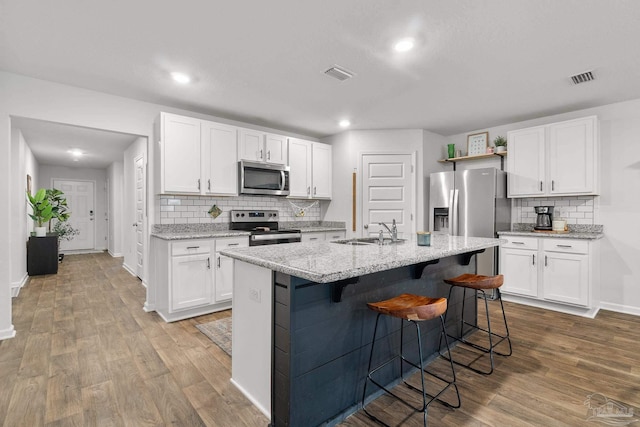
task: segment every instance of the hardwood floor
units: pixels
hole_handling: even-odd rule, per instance
[[[195,324],[229,316],[229,311],[168,324],[153,313],[144,313],[145,290],[139,281],[121,268],[121,261],[106,254],[67,255],[57,275],[33,277],[13,302],[13,321],[18,335],[14,338],[0,342],[0,425],[7,426],[267,426],[268,420],[229,383],[232,359],[195,328]],[[640,318],[611,312],[603,311],[593,320],[512,304],[505,304],[513,341],[514,355],[509,358],[496,357],[496,370],[492,376],[482,376],[461,368],[457,370],[462,402],[461,409],[450,410],[434,402],[429,412],[430,426],[588,426],[585,400],[593,393],[599,393],[633,407],[636,416],[640,410]],[[403,405],[381,396],[369,407],[392,425],[422,425],[421,415],[411,415]],[[343,422],[344,426],[376,425],[361,412]],[[446,368],[442,360],[437,360],[430,367],[444,373]],[[462,349],[455,349],[458,356],[463,358]]]

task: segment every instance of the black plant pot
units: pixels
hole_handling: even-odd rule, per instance
[[[58,261],[61,263],[63,261],[65,254],[63,253],[59,253],[58,256]]]

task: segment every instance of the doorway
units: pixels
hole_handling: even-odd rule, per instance
[[[385,223],[390,227],[395,218],[399,238],[405,238],[411,233],[415,231],[414,219],[415,201],[415,180],[414,155],[405,153],[397,154],[379,153],[362,154],[361,160],[362,190],[362,236],[377,236],[381,229],[386,234],[388,234],[385,228],[378,223]]]
[[[53,179],[53,187],[63,192],[67,200],[69,210],[72,214],[69,220],[69,224],[74,228],[78,230],[78,234],[74,238],[69,241],[60,241],[60,250],[74,251],[79,250],[94,250],[95,248],[95,182],[91,181],[84,181]]]

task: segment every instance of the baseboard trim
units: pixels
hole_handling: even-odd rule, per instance
[[[25,273],[25,274],[22,279],[18,282],[16,282],[12,283],[11,288],[11,296],[15,298],[16,297],[18,296],[21,289],[27,282],[29,278],[28,274]]]
[[[543,300],[539,300],[506,293],[501,293],[503,301],[513,302],[544,309],[551,310],[573,315],[590,318],[595,318],[601,306],[593,307],[594,308],[579,307]]]
[[[123,254],[119,253],[112,253],[111,251],[107,251],[109,255],[113,257],[114,258],[119,258],[123,257]]]
[[[128,272],[132,275],[136,277],[137,277],[137,273],[136,275],[135,270],[131,269],[127,264],[123,262],[122,267]]]
[[[640,307],[629,306],[620,304],[604,302],[601,302],[600,305],[601,309],[617,312],[625,314],[640,316]]]
[[[257,401],[257,400],[232,378],[231,378],[230,382],[252,403],[269,419],[271,419],[271,415],[270,411],[263,407],[263,405]]]
[[[3,330],[0,330],[0,340],[11,339],[9,338],[14,338],[16,334],[16,330],[12,324],[11,327],[7,329]]]

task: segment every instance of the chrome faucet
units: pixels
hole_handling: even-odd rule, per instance
[[[391,230],[383,221],[378,224],[384,227],[385,227],[390,234],[391,236],[392,242],[396,242],[397,240],[397,228],[396,221],[394,218],[392,221],[392,225]]]

